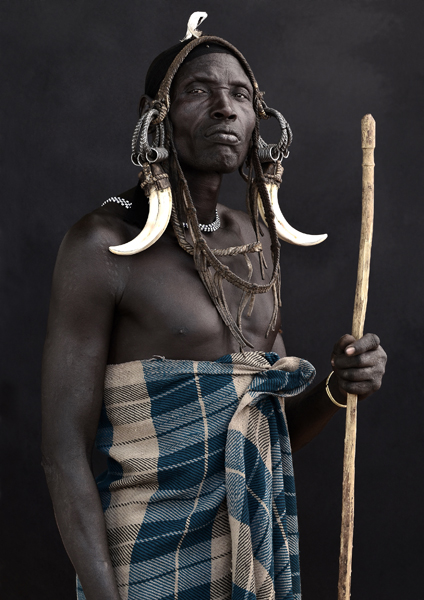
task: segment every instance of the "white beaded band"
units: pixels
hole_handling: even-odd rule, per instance
[[[331,393],[330,389],[329,388],[329,383],[330,379],[334,372],[333,370],[329,375],[326,380],[326,384],[325,388],[327,395],[332,402],[332,403],[341,408],[347,408],[347,405],[339,404],[341,403],[337,402]]]
[[[210,233],[215,232],[219,229],[221,225],[220,218],[218,214],[218,211],[216,209],[215,214],[215,219],[212,223],[208,224],[200,224],[199,222],[199,227],[200,231],[207,233]],[[185,221],[182,224],[184,228],[188,229],[188,225]]]
[[[111,202],[119,204],[123,206],[127,209],[130,209],[132,206],[132,202],[129,201],[119,197],[110,197],[100,205],[103,206],[106,204]]]

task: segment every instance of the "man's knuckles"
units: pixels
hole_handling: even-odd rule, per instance
[[[380,339],[376,334],[368,333],[358,340],[356,340],[352,335],[348,334],[343,335],[335,344],[333,350],[333,355],[338,356],[345,353],[346,349],[350,346],[354,347],[354,352],[351,356],[359,355],[369,351],[376,350],[380,344]]]
[[[387,362],[387,355],[383,348],[380,346],[378,350],[379,352],[379,356],[378,360],[383,373],[385,372],[385,370]]]
[[[375,350],[379,347],[380,343],[379,337],[375,334],[371,333],[366,333],[363,337],[356,341],[352,344],[355,349],[355,354],[362,354],[370,351]]]

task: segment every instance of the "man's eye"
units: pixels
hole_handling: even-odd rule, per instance
[[[244,93],[240,92],[234,93],[235,97],[243,99],[249,99],[248,95]]]
[[[197,88],[193,89],[188,92],[191,94],[200,94],[205,93],[203,89]]]

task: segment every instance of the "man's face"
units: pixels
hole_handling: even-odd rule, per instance
[[[174,139],[180,162],[184,166],[203,171],[213,171],[221,173],[229,173],[234,171],[243,163],[248,151],[252,133],[255,126],[255,113],[253,107],[253,88],[245,72],[236,58],[229,54],[216,53],[201,56],[183,65],[178,72],[172,86],[170,116],[173,125]]]

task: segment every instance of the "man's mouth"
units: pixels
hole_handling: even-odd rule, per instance
[[[239,137],[237,133],[232,129],[221,126],[214,125],[206,130],[205,134],[205,138],[209,141],[217,143],[227,144],[234,145],[239,143]]]

